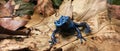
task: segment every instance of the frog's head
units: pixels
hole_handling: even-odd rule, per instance
[[[69,16],[61,16],[60,19],[55,21],[54,23],[56,26],[57,27],[63,26],[65,23],[69,22],[70,18]]]

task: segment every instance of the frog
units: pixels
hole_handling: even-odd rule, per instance
[[[68,32],[76,32],[77,33],[76,37],[77,35],[77,39],[80,39],[80,42],[83,43],[83,39],[85,41],[87,40],[82,36],[81,31],[79,27],[82,27],[85,34],[89,34],[91,31],[91,29],[89,25],[85,22],[77,23],[72,20],[69,16],[61,16],[58,20],[54,21],[55,27],[56,27],[51,36],[51,42],[50,40],[51,46],[57,43],[56,37],[54,36],[58,33],[59,33],[63,32],[61,33]],[[72,35],[68,33],[66,33],[69,35]],[[67,34],[63,34],[61,35],[65,35]]]

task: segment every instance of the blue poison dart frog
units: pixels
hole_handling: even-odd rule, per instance
[[[81,22],[80,24],[76,23],[72,21],[69,16],[62,16],[59,18],[59,20],[56,20],[54,23],[56,27],[56,29],[53,32],[51,36],[51,41],[50,41],[51,45],[56,44],[57,42],[55,35],[56,33],[60,33],[60,35],[62,35],[65,36],[65,37],[69,35],[74,34],[75,32],[77,32],[77,39],[80,39],[81,43],[83,43],[83,41],[82,40],[85,40],[86,41],[86,39],[84,37],[82,37],[81,30],[79,29],[79,27],[82,27],[83,29],[82,30],[87,34],[91,32],[89,25],[86,22]],[[65,33],[67,33],[65,34]],[[65,35],[67,35],[65,36]]]

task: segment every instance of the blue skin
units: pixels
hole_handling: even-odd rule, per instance
[[[75,30],[78,34],[77,33],[77,38],[79,38],[82,44],[82,41],[83,43],[82,39],[86,41],[86,39],[82,37],[81,31],[80,31],[79,27],[83,27],[84,28],[84,32],[87,34],[91,32],[89,25],[85,22],[83,22],[79,24],[76,23],[71,20],[69,16],[61,16],[59,20],[55,21],[54,23],[56,27],[56,28],[53,32],[51,38],[52,42],[51,40],[51,45],[58,43],[57,42],[56,37],[55,39],[55,34],[59,32],[70,31],[71,30]]]

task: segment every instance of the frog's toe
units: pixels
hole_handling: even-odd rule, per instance
[[[85,28],[84,32],[87,34],[88,34],[92,31],[89,29]]]

